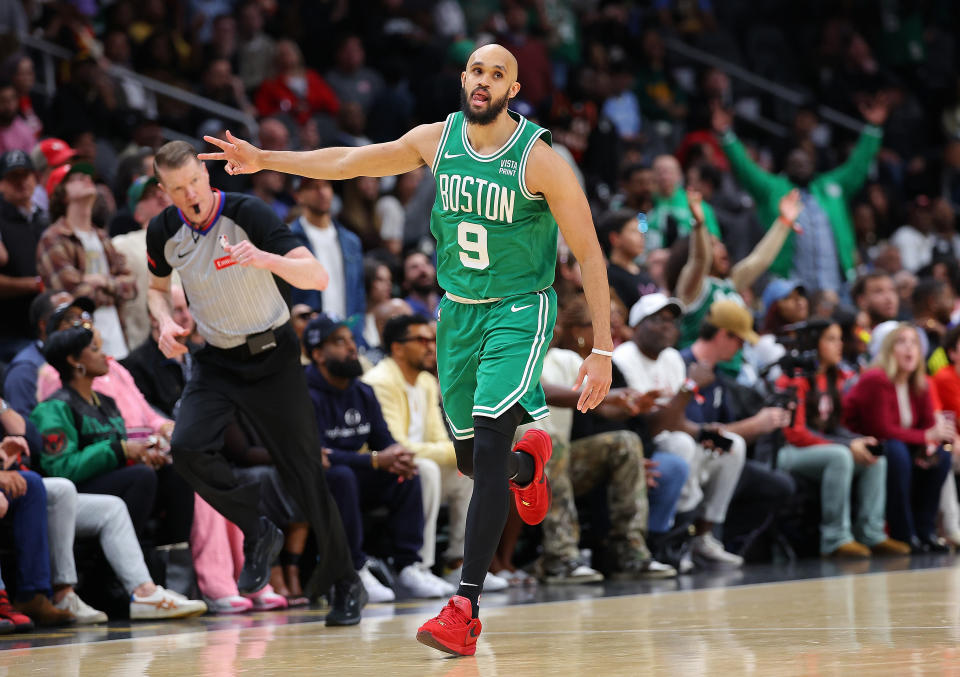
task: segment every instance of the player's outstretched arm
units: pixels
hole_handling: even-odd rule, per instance
[[[563,159],[544,142],[538,141],[530,155],[525,180],[530,191],[544,196],[565,240],[581,266],[584,291],[590,309],[594,331],[594,348],[605,351],[613,351],[613,344],[610,328],[611,306],[605,260],[596,235],[588,202],[571,169]],[[612,378],[612,358],[594,353],[588,356],[581,368],[574,389],[579,389],[586,379],[586,384],[576,406],[581,411],[592,409],[601,403],[609,391]]]
[[[208,136],[203,139],[219,148],[220,152],[203,153],[198,156],[200,160],[225,160],[227,174],[246,174],[264,170],[270,170],[318,179],[337,180],[353,178],[359,176],[387,176],[405,173],[433,161],[443,128],[443,122],[417,126],[395,141],[358,147],[335,147],[304,151],[269,151],[260,149],[227,131],[224,139]]]

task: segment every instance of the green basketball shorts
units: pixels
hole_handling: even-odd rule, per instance
[[[518,402],[525,410],[524,422],[540,419],[549,415],[540,381],[544,358],[552,339],[557,310],[556,294],[551,287],[542,291],[515,295],[492,302],[471,304],[454,301],[445,295],[440,302],[437,329],[438,372],[444,411],[456,439],[466,439],[474,436],[473,416],[496,418]]]

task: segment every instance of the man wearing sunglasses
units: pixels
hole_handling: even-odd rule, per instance
[[[362,380],[372,386],[391,434],[398,443],[413,452],[421,483],[424,507],[424,545],[420,552],[423,566],[429,569],[435,563],[436,528],[440,502],[446,502],[450,510],[450,531],[447,551],[443,555],[445,564],[455,571],[446,580],[459,581],[462,566],[466,515],[472,491],[472,482],[458,472],[454,447],[443,423],[437,378],[433,374],[436,370],[436,333],[426,318],[420,315],[405,314],[389,319],[383,329],[383,348],[388,355],[363,376]],[[485,589],[493,591],[507,587],[508,583],[488,573],[484,582]]]
[[[424,536],[422,484],[414,454],[394,438],[373,390],[360,380],[362,369],[353,335],[347,324],[322,313],[306,327],[303,342],[312,360],[305,372],[322,446],[329,449],[329,484],[343,520],[354,566],[371,600],[378,602],[392,601],[394,592],[379,583],[371,571],[363,547],[362,509],[383,505],[389,509],[390,517],[385,525],[392,542],[391,553],[399,582],[412,597],[441,597],[453,593],[452,587],[429,572],[421,560]],[[408,346],[420,345],[422,341],[407,341]],[[439,475],[437,470],[432,475],[435,481]]]

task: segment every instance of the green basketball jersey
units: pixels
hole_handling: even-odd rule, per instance
[[[677,346],[682,349],[694,343],[699,335],[700,327],[707,315],[712,304],[717,301],[727,299],[734,300],[742,305],[747,306],[745,302],[730,279],[723,279],[709,276],[703,280],[701,294],[686,308],[680,320],[680,338]],[[734,377],[739,373],[743,358],[740,350],[732,360],[719,364],[720,369]]]
[[[517,121],[517,128],[502,148],[490,155],[480,155],[470,146],[463,112],[452,113],[447,117],[433,166],[438,191],[431,215],[431,231],[437,241],[438,282],[445,291],[464,298],[478,300],[502,297],[541,290],[553,284],[557,249],[557,226],[542,195],[531,194],[524,182],[527,158],[538,138],[551,143],[550,132],[511,111],[510,116]]]

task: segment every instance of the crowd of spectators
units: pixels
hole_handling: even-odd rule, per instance
[[[301,2],[262,0],[0,1],[0,277],[0,360],[4,373],[0,410],[0,552],[15,598],[0,587],[0,632],[107,618],[80,598],[72,539],[97,538],[137,618],[281,608],[309,601],[309,530],[248,421],[237,419],[223,441],[237,469],[261,481],[264,513],[285,530],[284,546],[266,589],[253,596],[237,594],[243,536],[183,483],[166,454],[182,390],[193,369],[192,353],[166,360],[147,310],[146,225],[171,203],[153,176],[153,154],[169,135],[191,139],[231,132],[274,150],[381,143],[458,109],[459,74],[474,46],[497,40],[518,56],[521,90],[510,108],[545,125],[587,192],[609,268],[616,386],[595,413],[576,413],[571,385],[593,339],[577,263],[561,241],[557,256],[558,323],[542,376],[551,412],[553,506],[531,550],[516,514],[509,521],[486,583],[487,592],[513,585],[669,577],[771,556],[769,533],[789,552],[851,558],[943,551],[960,545],[958,414],[960,410],[960,76],[956,10],[951,3],[834,3],[521,0],[412,0]],[[436,188],[426,167],[403,176],[330,182],[266,172],[235,177],[209,164],[214,187],[256,195],[272,208],[331,274],[324,293],[291,290],[291,317],[301,343],[328,479],[342,517],[354,565],[374,601],[449,595],[459,576],[469,481],[459,475],[437,392],[434,320],[439,298],[428,219]],[[158,549],[189,543],[202,602],[155,584],[146,567]],[[257,121],[247,126],[153,89],[135,73],[198,94]],[[37,82],[42,60],[15,38],[28,32],[73,54],[54,69],[56,83]],[[790,99],[732,80],[716,56],[794,92]],[[200,346],[183,290],[174,286],[174,316],[191,351]],[[780,518],[798,507],[819,536],[812,548]],[[678,41],[713,56],[701,63],[674,49]]]

